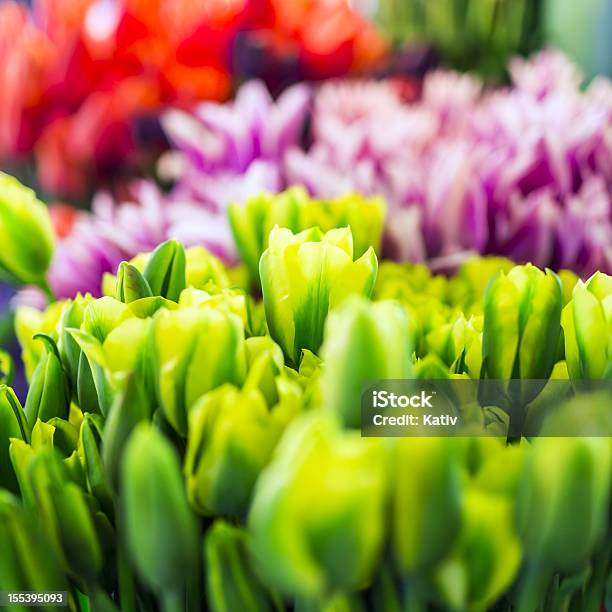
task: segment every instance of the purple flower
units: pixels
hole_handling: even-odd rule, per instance
[[[475,77],[440,70],[426,75],[421,100],[405,105],[389,83],[381,82],[330,82],[316,92],[313,119],[313,144],[307,152],[294,148],[285,155],[285,171],[290,182],[303,183],[314,196],[326,198],[351,190],[386,197],[390,210],[386,241],[388,253],[401,259],[444,260],[472,251],[501,254],[542,265],[565,266],[586,274],[598,266],[606,272],[612,269],[609,248],[612,223],[612,83],[600,77],[584,91],[580,89],[582,77],[576,67],[557,51],[546,50],[527,60],[514,60],[511,65],[512,87],[487,91]]]
[[[168,111],[162,118],[162,126],[175,148],[160,161],[160,174],[176,183],[170,198],[202,202],[213,210],[224,210],[232,200],[240,200],[262,191],[280,191],[284,185],[281,163],[287,148],[299,145],[310,102],[310,90],[305,84],[296,85],[288,89],[274,102],[263,82],[253,81],[242,86],[233,102],[224,104],[211,102],[201,103],[192,114],[176,110]]]

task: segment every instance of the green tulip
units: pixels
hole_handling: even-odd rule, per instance
[[[47,447],[54,448],[61,454],[63,458],[69,458],[76,450],[78,445],[79,429],[68,421],[55,417],[46,422],[38,420],[32,429],[31,436],[31,445],[34,450]]]
[[[25,406],[25,414],[30,426],[34,426],[37,419],[46,421],[54,417],[67,419],[70,406],[70,394],[68,380],[62,365],[58,349],[53,339],[44,334],[37,334],[35,337],[44,341],[48,353],[39,363],[33,375]]]
[[[366,199],[357,194],[348,194],[332,200],[315,200],[310,198],[302,186],[294,186],[277,195],[261,194],[248,199],[244,204],[231,204],[228,211],[230,224],[241,258],[248,267],[252,281],[258,284],[259,276],[259,260],[268,246],[268,238],[273,228],[277,226],[288,229],[295,233],[308,228],[317,226],[324,233],[335,228],[350,227],[352,231],[355,257],[361,257],[371,245],[376,252],[380,251],[381,239],[386,211],[385,203],[379,198]]]
[[[412,377],[412,358],[413,346],[407,313],[398,303],[391,301],[372,303],[364,298],[355,296],[348,299],[330,314],[327,320],[324,343],[321,352],[325,367],[322,379],[322,399],[324,406],[336,412],[346,427],[359,427],[361,423],[361,397],[365,381],[380,379],[400,379]]]
[[[78,393],[79,365],[82,352],[78,344],[67,330],[70,328],[79,328],[83,322],[84,318],[85,308],[93,299],[90,294],[83,296],[79,294],[73,300],[69,300],[63,303],[60,316],[57,324],[58,340],[58,347],[63,365],[69,380],[72,392],[73,398],[78,403],[79,398]]]
[[[147,585],[160,595],[175,595],[185,587],[190,578],[190,574],[197,565],[198,549],[198,531],[195,519],[189,507],[181,475],[178,457],[169,442],[150,423],[140,423],[134,430],[127,444],[121,464],[121,499],[123,514],[123,528],[127,546],[135,567]]]
[[[263,472],[257,482],[248,521],[256,563],[262,574],[274,588],[293,596],[318,597],[335,589],[352,590],[364,587],[370,582],[382,551],[384,536],[385,476],[385,456],[379,440],[361,438],[358,433],[341,431],[331,415],[318,412],[302,416],[290,426],[281,440],[271,463]]]
[[[455,319],[450,322],[441,325],[428,333],[425,339],[427,352],[437,355],[449,368],[452,373],[462,373],[466,372],[473,378],[479,378],[482,359],[482,317],[471,316],[468,320],[461,312]]]
[[[285,610],[279,599],[270,593],[262,583],[253,568],[249,554],[247,536],[244,531],[223,521],[216,521],[206,534],[204,550],[205,562],[206,595],[209,609],[213,612],[225,612],[242,611],[263,612],[275,610],[280,611]]]
[[[494,400],[498,406],[500,394],[506,403],[502,408],[509,410],[510,420],[508,438],[515,439],[521,435],[526,417],[526,407],[538,394],[551,373],[556,362],[561,330],[560,322],[563,300],[561,284],[558,277],[549,270],[543,272],[530,264],[515,267],[507,274],[500,273],[491,280],[485,292],[484,304],[482,377],[499,381],[499,392]],[[536,379],[542,382],[522,384],[520,379]]]
[[[391,541],[395,562],[400,574],[410,576],[434,566],[447,554],[458,535],[462,503],[462,485],[457,441],[450,438],[433,437],[429,438],[408,438],[399,440],[393,456],[392,533]]]
[[[536,439],[525,461],[521,482],[519,486],[518,509],[519,527],[526,553],[531,563],[542,571],[546,569],[568,572],[579,569],[588,559],[595,548],[605,537],[608,520],[611,468],[611,448],[607,438],[560,438],[548,437]]]
[[[16,178],[0,172],[0,234],[3,238],[0,250],[0,275],[11,281],[27,284],[35,284],[47,287],[45,279],[52,258],[54,247],[54,237],[51,222],[45,205],[37,199],[33,191],[22,185]]]
[[[84,468],[87,480],[88,489],[99,502],[105,513],[112,518],[114,514],[114,504],[111,490],[102,460],[102,445],[104,422],[100,414],[85,414],[80,428],[78,442],[78,453]]]
[[[612,365],[612,277],[597,271],[586,283],[578,281],[573,290],[571,300],[564,308],[562,317],[565,345],[565,357],[570,377],[575,380],[599,379],[607,375]]]
[[[276,225],[297,232],[301,229],[300,220],[300,209],[308,199],[306,192],[300,187],[293,187],[276,196],[269,194],[259,194],[248,199],[242,204],[232,203],[228,209],[228,216],[231,229],[242,260],[247,266],[253,283],[259,285],[259,263],[261,256],[268,246],[268,238],[272,230]]]
[[[562,303],[561,285],[557,276],[548,269],[545,273],[529,264],[523,266],[515,266],[508,274],[500,273],[491,280],[485,292],[484,305],[483,344],[483,365],[488,378],[507,380],[515,378],[532,379],[548,379],[556,360],[556,348],[560,333],[560,319]]]
[[[379,255],[381,251],[381,240],[386,214],[386,207],[384,202],[380,197],[366,198],[356,193],[350,193],[332,200],[312,200],[301,208],[300,224],[301,228],[318,227],[324,232],[341,227],[350,227],[353,236],[354,250],[354,257],[361,257],[371,246]]]
[[[11,438],[22,440],[29,443],[31,428],[28,423],[20,403],[14,392],[10,387],[0,384],[0,488],[4,488],[14,492],[18,492],[18,486],[16,477],[10,461],[9,452],[10,442]]]
[[[303,348],[317,353],[322,342],[324,326],[328,311],[353,294],[370,295],[376,278],[378,264],[375,253],[371,247],[359,260],[353,261],[353,246],[350,228],[330,230],[326,235],[315,227],[295,235],[289,230],[277,227],[270,233],[269,246],[262,256],[260,264],[264,306],[270,334],[282,348],[288,361],[295,366],[299,365]]]
[[[34,335],[41,333],[47,334],[55,340],[57,327],[64,304],[60,302],[54,302],[44,312],[28,306],[19,306],[15,313],[15,332],[22,351],[21,355],[25,368],[26,378],[30,382],[37,366],[46,354],[46,344],[38,341]]]
[[[124,385],[116,397],[104,425],[102,436],[102,463],[108,479],[114,488],[118,490],[120,466],[126,443],[133,429],[142,421],[149,421],[152,415],[154,400],[145,388],[145,384],[141,377],[134,373],[129,376]]]
[[[451,554],[435,571],[434,579],[441,596],[449,609],[464,610],[488,610],[511,585],[516,577],[521,561],[521,546],[514,527],[513,507],[507,498],[474,489],[467,492],[462,511],[460,531],[455,545]]]
[[[70,473],[53,448],[41,448],[33,453],[28,460],[27,476],[36,511],[40,517],[41,525],[62,561],[67,572],[76,579],[91,583],[98,579],[103,564],[102,552],[94,521],[93,511],[89,500],[78,485],[70,479]]]
[[[186,286],[186,259],[184,247],[174,240],[168,240],[157,247],[147,260],[143,275],[147,282],[153,295],[162,297],[177,302],[181,292]]]
[[[15,497],[10,492],[0,489],[0,540],[2,544],[0,555],[0,590],[4,592],[31,591],[40,592],[69,591],[67,580],[60,568],[60,563],[44,533]],[[29,609],[24,606],[13,606],[9,609],[16,611]],[[53,607],[45,606],[37,609],[53,611]]]
[[[135,266],[124,261],[119,265],[116,283],[116,299],[126,304],[142,298],[154,296],[148,282],[143,275]]]
[[[213,285],[220,289],[227,288],[232,285],[228,276],[226,269],[220,259],[215,256],[202,246],[195,246],[186,250],[186,287],[203,288]]]
[[[179,434],[186,435],[188,411],[203,394],[225,383],[241,385],[245,375],[244,329],[241,321],[236,315],[212,308],[184,308],[174,311],[164,310],[157,313],[153,320],[152,333],[153,358],[155,365],[158,397],[166,419]]]
[[[204,395],[192,408],[189,415],[189,432],[184,469],[187,489],[191,504],[201,514],[242,519],[246,514],[256,479],[269,460],[283,429],[283,425],[268,408],[261,393],[256,389],[240,391],[228,384]]]

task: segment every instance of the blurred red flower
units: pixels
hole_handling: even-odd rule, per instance
[[[367,66],[383,52],[383,44],[371,25],[349,8],[348,0],[111,0],[34,0],[30,10],[10,0],[0,4],[0,131],[0,160],[34,152],[41,189],[56,195],[76,195],[84,193],[93,179],[122,177],[143,168],[147,152],[141,151],[138,118],[156,117],[165,106],[188,108],[201,100],[225,100],[232,92],[233,55],[237,33],[276,41],[269,51],[281,57],[289,52],[299,59],[299,78],[318,78],[338,75]]]

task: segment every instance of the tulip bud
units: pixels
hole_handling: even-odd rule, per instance
[[[40,515],[43,528],[49,539],[53,544],[67,571],[84,581],[95,581],[98,577],[103,563],[102,552],[94,522],[92,509],[80,487],[71,480],[68,470],[54,450],[50,448],[41,448],[29,458],[28,477],[37,513]]]
[[[502,272],[492,279],[485,292],[484,305],[482,377],[498,380],[500,388],[495,399],[496,405],[502,395],[507,405],[501,407],[510,412],[508,439],[515,439],[522,434],[526,412],[526,406],[537,396],[551,372],[557,359],[557,352],[561,332],[560,321],[563,300],[561,284],[557,276],[548,269],[545,273],[530,264],[515,267],[506,275]],[[542,384],[534,384],[531,380],[522,385],[521,379],[539,379]]]
[[[273,413],[269,412],[263,397],[258,390],[240,391],[228,384],[204,395],[192,408],[189,415],[189,431],[184,470],[188,494],[192,506],[200,513],[206,515],[216,515],[239,519],[245,517],[255,482],[261,471],[268,462],[282,431],[282,423],[275,420]]]
[[[321,346],[325,321],[328,311],[338,305],[348,296],[354,294],[370,295],[376,278],[378,264],[375,253],[371,247],[359,260],[353,261],[353,248],[351,232],[349,228],[331,230],[324,235],[315,227],[295,235],[289,230],[277,227],[270,233],[269,246],[262,256],[260,264],[264,306],[270,334],[283,349],[286,357],[293,366],[298,366],[303,348],[316,353]]]
[[[205,288],[211,283],[220,289],[230,287],[232,283],[230,281],[224,266],[222,262],[205,248],[201,246],[195,246],[186,250],[186,287]]]
[[[610,494],[611,454],[609,438],[561,438],[547,437],[535,439],[526,459],[518,496],[518,519],[519,529],[527,556],[534,565],[552,570],[571,573],[582,566],[605,536],[608,520]]]
[[[244,332],[242,323],[236,315],[211,308],[185,308],[174,311],[164,310],[158,312],[154,318],[152,327],[153,357],[155,365],[158,397],[166,419],[179,434],[185,436],[187,431],[187,412],[204,393],[227,382],[240,386],[244,380],[246,363],[244,343]]]
[[[501,273],[492,279],[485,292],[483,338],[483,365],[488,378],[506,380],[518,378],[529,379],[547,379],[556,361],[556,348],[560,332],[560,318],[562,303],[561,285],[557,276],[548,269],[545,273],[528,263],[523,266],[516,266],[507,274]]]
[[[459,374],[466,372],[474,378],[479,378],[481,362],[482,345],[481,341],[482,331],[482,317],[472,316],[467,320],[462,312],[453,321],[441,325],[427,334],[425,341],[427,352],[437,355],[448,367],[451,373]]]
[[[308,195],[302,187],[293,187],[276,196],[269,194],[259,194],[248,199],[242,204],[232,203],[228,209],[228,216],[230,225],[241,259],[246,265],[250,273],[253,283],[259,285],[259,264],[261,256],[268,246],[268,238],[272,229],[277,225],[297,233],[301,228],[300,223],[300,209],[308,199]]]
[[[39,363],[33,375],[25,406],[25,414],[30,426],[34,426],[37,419],[46,421],[54,417],[67,419],[70,406],[70,395],[68,381],[62,365],[58,349],[53,339],[44,334],[36,334],[36,338],[43,340],[46,345],[47,353]]]
[[[186,286],[186,259],[184,247],[174,240],[168,240],[157,247],[150,256],[144,270],[144,277],[147,281],[153,295],[162,297],[177,302],[181,292]]]
[[[73,394],[73,399],[78,400],[79,363],[82,352],[78,344],[67,330],[70,328],[79,328],[83,322],[85,309],[92,300],[91,295],[82,296],[79,294],[72,300],[67,301],[63,304],[57,326],[58,336],[58,347],[63,365],[64,365]]]
[[[56,331],[64,303],[57,302],[52,304],[43,312],[35,308],[26,306],[20,306],[16,309],[15,318],[15,332],[22,351],[21,355],[25,368],[26,378],[30,382],[38,364],[46,354],[46,345],[34,338],[36,334],[43,333],[55,338]]]
[[[116,284],[116,299],[127,304],[136,300],[147,297],[151,297],[153,294],[147,281],[138,269],[134,266],[124,261],[120,265],[118,269]]]
[[[406,438],[398,441],[392,463],[394,476],[392,509],[392,547],[396,565],[402,575],[411,575],[430,568],[438,562],[448,553],[458,534],[462,500],[462,488],[457,440],[449,438],[433,437],[429,438]]]
[[[138,423],[145,420],[150,420],[153,409],[154,400],[146,390],[144,382],[141,377],[134,373],[128,377],[125,384],[116,397],[109,414],[104,425],[102,451],[102,461],[107,477],[115,489],[118,489],[120,465],[126,443],[131,433]]]
[[[612,277],[597,271],[586,283],[578,281],[573,290],[571,301],[565,306],[562,316],[562,324],[565,342],[565,357],[570,377],[575,380],[600,379],[604,376],[612,364]]]
[[[78,444],[78,453],[86,473],[88,489],[99,502],[106,515],[112,518],[114,514],[114,502],[101,457],[102,449],[102,440],[104,423],[100,414],[85,414],[79,433]]]
[[[253,569],[247,548],[247,537],[244,531],[223,521],[216,521],[206,534],[205,543],[206,595],[209,609],[213,612],[223,612],[237,610],[250,610],[264,612],[284,609],[277,597],[269,593]]]
[[[11,437],[28,442],[30,438],[30,433],[31,429],[26,419],[20,403],[14,392],[10,387],[0,384],[0,488],[4,488],[16,493],[18,492],[18,486],[16,477],[10,461],[9,451]]]
[[[60,563],[45,535],[37,524],[25,510],[17,498],[7,491],[0,489],[0,540],[2,544],[2,554],[0,554],[0,589],[5,592],[30,591],[38,592],[69,591],[68,582],[60,568]],[[14,610],[21,609],[14,605],[9,609]]]
[[[361,257],[371,246],[379,255],[381,250],[381,238],[386,215],[386,207],[384,202],[381,198],[375,197],[368,199],[357,193],[350,193],[331,200],[311,200],[301,207],[300,228],[318,227],[324,232],[335,228],[350,227],[353,236],[354,252],[354,257]]]
[[[365,382],[369,380],[410,378],[412,374],[412,341],[407,313],[398,303],[391,301],[372,303],[362,297],[351,297],[329,315],[326,326],[325,340],[321,352],[325,367],[322,379],[322,399],[324,406],[335,411],[346,427],[359,427],[361,423],[361,396]]]
[[[10,280],[25,284],[46,285],[45,277],[52,258],[54,247],[53,230],[46,206],[36,198],[34,192],[9,175],[0,172],[0,234],[2,238],[2,248],[0,248],[0,275]]]
[[[488,610],[514,581],[521,562],[521,547],[514,526],[513,508],[510,500],[502,496],[489,494],[475,489],[468,491],[464,502],[459,535],[451,555],[436,569],[434,580],[443,600],[450,609]]]
[[[140,423],[134,430],[127,444],[121,465],[121,495],[124,532],[127,546],[136,569],[149,587],[159,594],[180,591],[189,580],[190,568],[197,567],[198,547],[198,531],[195,519],[188,505],[180,471],[178,457],[169,442],[150,423]]]
[[[248,521],[253,553],[258,567],[271,585],[292,596],[316,597],[337,589],[352,591],[364,587],[371,579],[381,553],[384,538],[385,459],[380,440],[363,438],[356,432],[340,431],[331,416],[316,412],[305,415],[290,425],[278,446],[272,462],[262,473],[257,483]]]

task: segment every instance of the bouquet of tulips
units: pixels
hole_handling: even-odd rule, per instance
[[[85,295],[51,303],[44,313],[22,306],[15,319],[31,387],[23,406],[7,383],[0,388],[0,591],[66,591],[70,610],[350,611],[599,609],[605,600],[610,561],[610,491],[612,450],[609,437],[520,437],[535,404],[515,381],[564,378],[577,387],[586,380],[610,376],[612,361],[612,278],[599,272],[584,283],[575,276],[494,258],[469,260],[454,277],[433,276],[424,266],[378,261],[385,207],[380,201],[348,196],[341,201],[304,203],[291,191],[278,198],[263,195],[230,208],[230,222],[243,265],[229,269],[202,247],[185,248],[174,239],[119,265],[116,274],[104,277],[104,297]],[[496,379],[523,409],[519,424],[481,417],[491,436],[372,438],[359,435],[360,393],[366,379]],[[9,178],[0,201],[0,270],[15,280],[44,286],[53,247],[46,212],[30,191]],[[595,396],[560,404],[545,419],[549,431],[582,410],[601,420],[609,419],[610,404]]]

